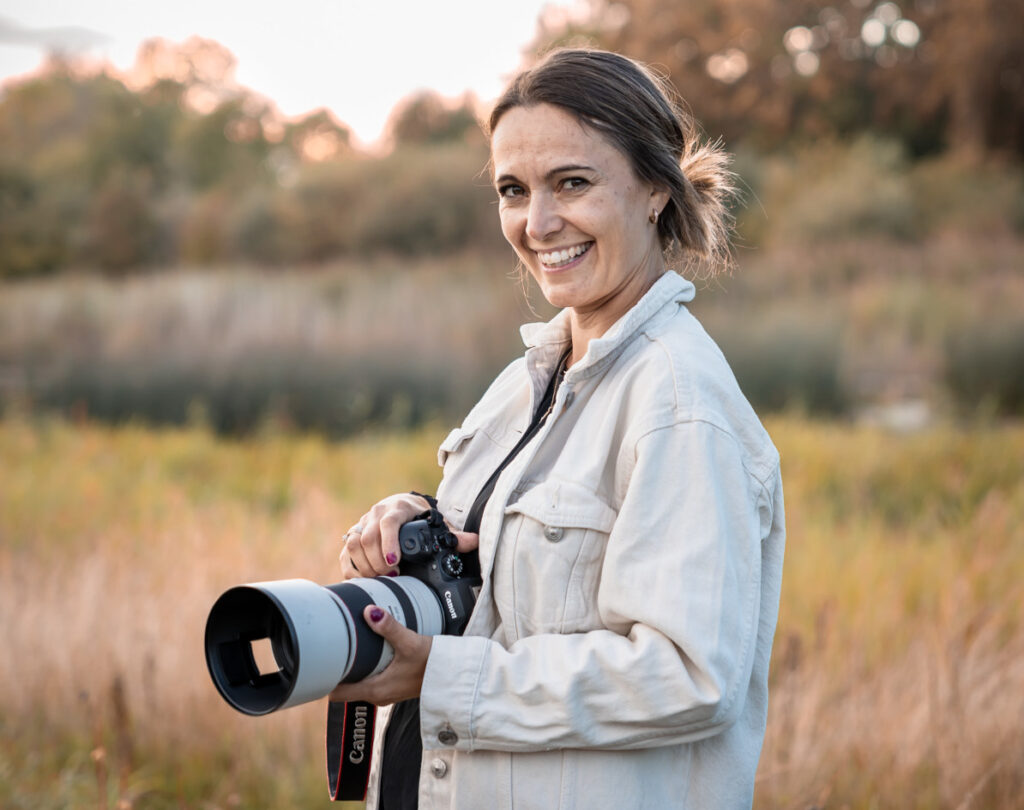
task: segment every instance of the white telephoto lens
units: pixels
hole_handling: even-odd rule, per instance
[[[352,663],[354,630],[349,613],[332,592],[311,581],[302,578],[276,581],[252,583],[249,587],[257,589],[271,597],[280,608],[294,639],[295,668],[293,685],[290,694],[280,708],[285,708],[321,698],[330,692],[346,674]]]

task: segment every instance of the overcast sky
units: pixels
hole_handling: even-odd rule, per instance
[[[36,69],[50,44],[108,60],[121,70],[131,67],[140,42],[159,36],[179,43],[192,35],[213,39],[228,47],[237,58],[237,81],[274,100],[285,115],[299,115],[319,107],[329,107],[365,144],[377,139],[395,102],[416,89],[431,88],[451,98],[473,89],[482,100],[493,99],[520,63],[522,50],[535,33],[536,20],[543,5],[570,7],[575,3],[538,0],[343,0],[173,0],[164,3],[141,0],[0,0],[0,81]]]

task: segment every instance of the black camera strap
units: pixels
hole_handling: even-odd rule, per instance
[[[326,728],[326,752],[328,789],[332,801],[365,801],[372,761],[374,732],[377,709],[375,705],[362,701],[329,701]],[[417,633],[419,629],[412,603],[402,588],[384,576],[377,579],[390,589],[398,601],[405,616],[405,626]],[[345,681],[359,681],[369,675],[369,666],[360,666],[357,641],[356,663]],[[348,598],[359,611],[370,604],[368,597],[361,604],[353,601],[365,592],[361,591]]]
[[[361,701],[343,702],[330,701],[328,706],[326,738],[327,777],[331,801],[364,801],[366,796],[372,759],[373,739],[377,708],[373,704]]]

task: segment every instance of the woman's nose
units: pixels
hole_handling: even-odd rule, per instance
[[[532,241],[542,242],[560,229],[562,221],[553,200],[547,194],[535,194],[531,196],[527,217],[526,234]]]

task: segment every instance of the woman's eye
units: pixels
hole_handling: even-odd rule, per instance
[[[571,177],[565,179],[562,183],[563,188],[567,190],[574,191],[581,190],[587,187],[590,183],[585,178],[577,177]]]
[[[502,199],[512,199],[523,195],[524,191],[522,187],[516,184],[506,184],[498,187],[498,196]]]

